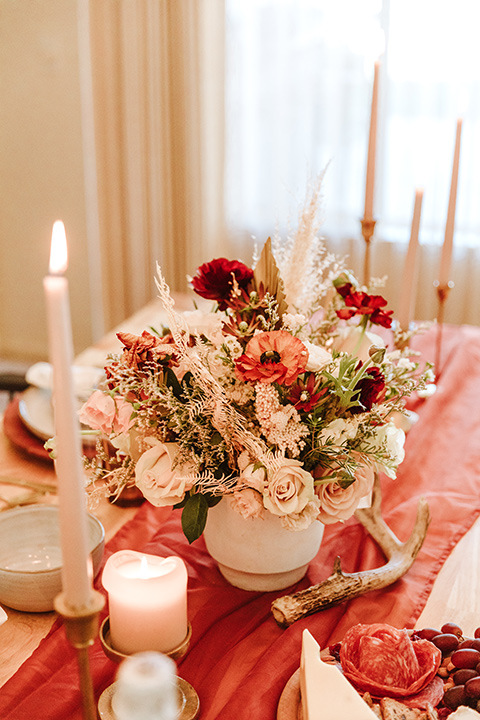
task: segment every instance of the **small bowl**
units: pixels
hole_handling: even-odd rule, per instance
[[[53,600],[62,591],[61,566],[61,549],[59,527],[59,510],[56,506],[36,505],[0,512],[0,603],[13,609],[28,612],[48,612],[54,609]],[[103,557],[105,538],[103,525],[92,515],[88,513],[88,535],[94,575],[98,572]]]

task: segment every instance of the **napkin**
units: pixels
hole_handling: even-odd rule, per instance
[[[8,617],[6,613],[0,605],[0,625],[7,621]]]
[[[73,382],[75,395],[82,400],[86,400],[90,395],[102,379],[104,375],[104,369],[90,366],[73,365],[72,370]],[[51,363],[39,362],[30,367],[26,373],[26,379],[29,384],[36,387],[47,390],[52,390],[53,386],[53,369]]]

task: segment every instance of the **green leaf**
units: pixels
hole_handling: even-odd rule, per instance
[[[191,372],[192,371],[187,371],[184,375],[181,382],[182,382],[182,387],[190,388],[190,390],[193,386],[193,376]]]
[[[220,462],[216,469],[213,472],[214,478],[220,480],[225,477],[228,477],[232,475],[232,472],[229,466],[227,461],[222,461],[224,462]]]
[[[221,501],[222,497],[221,495],[214,495],[210,493],[204,493],[204,497],[206,498],[207,502],[209,508],[213,507],[219,503]]]
[[[167,368],[166,373],[166,385],[171,388],[176,398],[180,398],[182,394],[182,389],[175,374],[171,368]]]
[[[184,508],[189,498],[190,497],[186,494],[183,499],[179,502],[175,504],[174,504],[173,508],[176,509],[180,509]]]
[[[181,522],[184,534],[190,544],[200,537],[205,527],[208,510],[208,503],[203,494],[197,493],[189,497],[182,512]]]

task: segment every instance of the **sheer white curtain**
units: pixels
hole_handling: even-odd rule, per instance
[[[479,302],[472,302],[474,287],[479,286],[480,202],[480,46],[475,36],[480,16],[480,6],[467,0],[275,0],[226,0],[227,122],[226,209],[228,225],[238,255],[249,257],[254,235],[260,243],[277,228],[282,234],[294,225],[309,181],[325,168],[322,232],[332,250],[350,255],[352,267],[360,273],[363,251],[359,219],[363,212],[367,143],[374,61],[381,56],[380,92],[375,211],[378,221],[372,252],[372,273],[378,276],[389,275],[386,295],[396,304],[401,290],[401,271],[409,238],[415,187],[425,188],[420,236],[421,245],[420,278],[416,307],[417,319],[430,319],[436,315],[436,296],[433,289],[445,227],[457,116],[464,118],[457,202],[454,262],[451,275],[456,287],[448,299],[447,321],[480,323]]]

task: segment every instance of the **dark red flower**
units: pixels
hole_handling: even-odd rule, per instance
[[[393,311],[386,311],[382,309],[387,305],[387,301],[380,295],[370,295],[362,291],[353,291],[353,287],[350,282],[336,288],[338,293],[345,299],[345,307],[335,312],[339,318],[347,320],[356,315],[360,315],[369,316],[369,320],[374,324],[377,324],[387,328],[391,327]]]
[[[288,396],[290,403],[298,410],[306,412],[310,412],[318,403],[321,398],[326,394],[327,390],[326,388],[320,391],[319,390],[320,382],[313,373],[309,373],[306,382],[300,378],[292,388]]]
[[[385,396],[386,385],[384,376],[378,367],[370,367],[367,374],[356,384],[356,389],[361,391],[357,399],[361,405],[351,408],[351,412],[358,413],[370,411],[373,405],[382,401]],[[361,368],[360,364],[357,369]]]
[[[253,278],[253,271],[240,261],[232,261],[225,258],[218,258],[199,266],[196,276],[192,280],[191,284],[195,292],[204,298],[216,301],[222,311],[231,306],[233,300],[232,295],[234,280],[241,290],[247,290],[248,286]]]
[[[238,378],[245,381],[260,382],[268,384],[275,382],[290,386],[295,380],[299,374],[303,372],[308,360],[308,352],[304,344],[297,338],[284,331],[260,332],[249,341],[244,354],[237,359],[235,365],[235,371]]]

